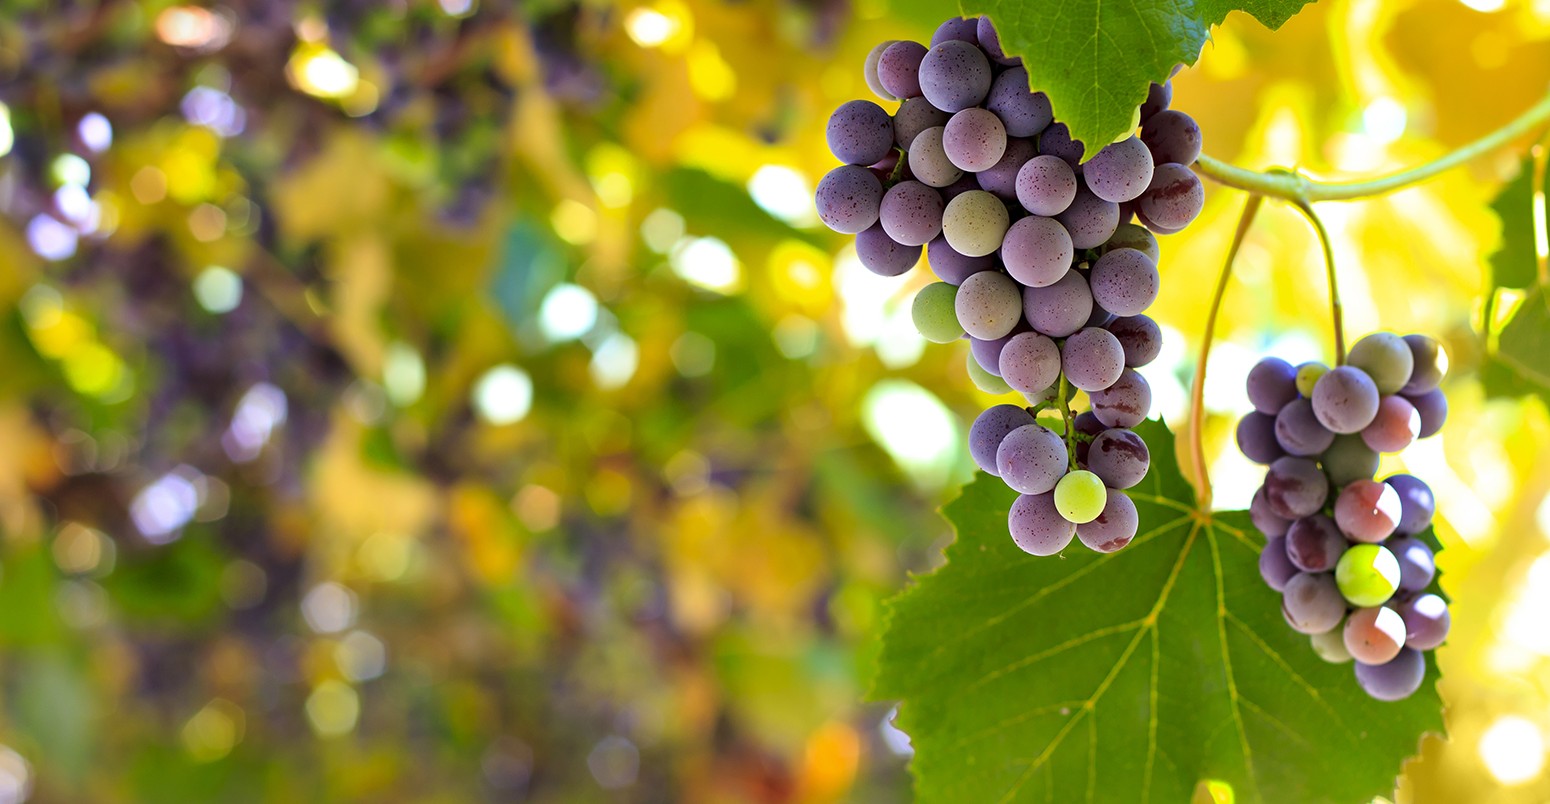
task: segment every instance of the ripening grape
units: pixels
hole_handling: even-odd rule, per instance
[[[962,170],[957,167],[948,159],[943,146],[943,134],[946,126],[933,126],[920,131],[915,135],[908,152],[908,165],[910,173],[915,179],[931,187],[944,188],[965,178]]]
[[[1320,423],[1314,413],[1312,403],[1303,398],[1297,398],[1286,404],[1274,418],[1274,433],[1277,443],[1287,454],[1303,457],[1317,456],[1325,451],[1333,442],[1335,435]]]
[[[1299,574],[1299,570],[1288,559],[1285,549],[1285,539],[1281,536],[1271,536],[1260,552],[1259,567],[1262,578],[1270,588],[1278,592],[1284,591],[1287,583],[1294,577]]]
[[[1053,490],[1069,468],[1069,458],[1065,443],[1060,436],[1050,429],[1038,424],[1028,424],[1013,430],[1003,438],[998,448],[996,462],[999,475],[1011,489],[1022,494],[1040,494]]]
[[[1009,57],[1002,51],[998,34],[988,16],[980,16],[977,21],[977,35],[980,46],[997,62],[1006,65],[1017,65],[1021,63],[1019,58]]]
[[[886,111],[876,104],[865,100],[853,100],[840,105],[828,120],[826,134],[830,150],[842,162],[853,165],[870,165],[884,158],[892,151],[894,143],[893,121]]]
[[[1076,197],[1079,185],[1075,172],[1069,164],[1058,156],[1042,155],[1028,160],[1019,171],[1015,187],[1017,200],[1029,213],[1051,218],[1069,208]]]
[[[1365,336],[1352,345],[1347,356],[1346,364],[1363,371],[1372,381],[1381,395],[1395,394],[1409,381],[1414,365],[1414,359],[1409,344],[1400,336],[1386,332],[1376,332]]]
[[[1439,595],[1425,594],[1401,604],[1398,610],[1405,626],[1405,646],[1420,650],[1429,650],[1438,647],[1445,641],[1451,626],[1451,617],[1447,603]]]
[[[820,218],[825,225],[836,232],[854,235],[864,231],[877,222],[882,195],[882,184],[868,168],[851,165],[843,165],[832,170],[821,179],[815,192],[815,203]]]
[[[1142,222],[1155,232],[1172,233],[1181,230],[1199,215],[1204,205],[1204,189],[1198,177],[1185,166],[1175,163],[1166,163],[1155,166],[1152,180],[1147,190],[1140,198],[1136,211]]]
[[[1117,249],[1131,248],[1140,251],[1152,260],[1154,264],[1160,262],[1160,252],[1159,245],[1154,235],[1147,228],[1133,223],[1125,222],[1118,225],[1115,232],[1103,246],[1105,252]]]
[[[1379,605],[1389,600],[1397,590],[1400,577],[1399,562],[1389,550],[1379,544],[1357,544],[1348,548],[1337,563],[1334,577],[1341,593],[1352,605],[1362,607]]]
[[[1050,338],[1035,332],[1014,334],[1002,349],[998,361],[1001,375],[1011,388],[1025,394],[1036,394],[1053,386],[1058,378],[1061,362],[1060,350]]]
[[[886,192],[881,199],[879,218],[881,225],[890,238],[906,246],[920,247],[929,242],[942,232],[944,211],[944,204],[938,191],[918,181],[901,181]]]
[[[1009,204],[1016,202],[1016,182],[1022,166],[1037,155],[1037,150],[1030,139],[1012,138],[1007,141],[1005,151],[1000,160],[989,168],[976,174],[975,179],[980,189],[987,191]]]
[[[1171,80],[1162,84],[1152,83],[1149,88],[1148,97],[1138,110],[1142,126],[1156,114],[1167,109],[1171,103],[1173,92]]]
[[[1036,495],[1021,495],[1013,503],[1009,512],[1009,530],[1014,541],[1023,551],[1036,556],[1056,555],[1069,544],[1076,532],[1076,526],[1062,516],[1056,509],[1053,491]]]
[[[1070,205],[1054,217],[1069,231],[1074,246],[1079,249],[1096,248],[1108,240],[1116,231],[1119,221],[1119,209],[1117,204],[1101,199],[1084,187],[1079,189]]]
[[[927,340],[933,343],[944,344],[960,339],[965,333],[957,318],[954,304],[958,288],[945,282],[936,282],[921,288],[917,293],[912,303],[912,318],[918,332]]]
[[[1126,368],[1116,382],[1109,388],[1089,394],[1092,412],[1107,426],[1113,428],[1132,428],[1140,424],[1150,412],[1152,397],[1150,386],[1142,376],[1133,369]]]
[[[893,116],[894,143],[900,148],[909,150],[916,136],[928,128],[944,127],[950,118],[949,114],[933,107],[924,97],[911,97],[904,100]]]
[[[992,81],[992,70],[984,52],[970,43],[949,39],[930,48],[919,65],[918,76],[923,95],[937,108],[949,112],[956,112],[978,105],[987,97]]]
[[[1035,423],[1034,417],[1026,410],[1015,405],[1002,404],[991,407],[980,413],[971,426],[969,434],[969,448],[972,459],[980,469],[990,474],[999,476],[996,463],[997,451],[1002,440],[1009,432],[1023,426]]]
[[[1352,482],[1344,487],[1337,496],[1334,507],[1334,518],[1341,531],[1354,541],[1373,543],[1381,542],[1395,531],[1403,512],[1398,492],[1387,484],[1364,478]]]
[[[872,273],[887,277],[899,276],[908,271],[919,261],[921,250],[920,246],[907,246],[894,240],[888,235],[879,222],[856,235],[855,247],[858,260]]]
[[[949,40],[959,40],[978,46],[977,30],[978,24],[977,18],[952,17],[945,21],[936,29],[930,42],[932,47]]]
[[[1162,334],[1160,328],[1153,319],[1145,315],[1137,315],[1116,318],[1104,326],[1120,341],[1125,355],[1125,365],[1134,369],[1150,364],[1160,354],[1162,346]]]
[[[1403,337],[1412,352],[1413,371],[1409,380],[1399,392],[1412,396],[1436,390],[1447,370],[1448,359],[1439,342],[1425,335],[1411,334]]]
[[[1125,492],[1106,487],[1104,504],[1099,514],[1091,520],[1076,526],[1078,539],[1088,548],[1100,553],[1112,553],[1128,545],[1135,536],[1139,527],[1139,514],[1134,503]]]
[[[1397,611],[1384,605],[1357,609],[1348,616],[1343,631],[1343,641],[1347,650],[1356,661],[1371,665],[1382,664],[1394,658],[1406,643],[1406,623]]]
[[[1069,336],[1062,346],[1062,366],[1068,381],[1078,389],[1091,392],[1101,390],[1113,384],[1124,370],[1124,351],[1117,338],[1103,328],[1087,327]]]
[[[1010,393],[1012,389],[1007,385],[1003,379],[985,370],[976,360],[970,359],[966,365],[966,372],[974,385],[980,390],[990,395],[1000,395]]]
[[[985,255],[974,257],[961,254],[953,249],[944,237],[939,236],[931,241],[927,246],[928,263],[937,277],[943,281],[956,286],[973,274],[994,269],[996,261],[993,255]]]
[[[1282,611],[1287,622],[1296,630],[1305,634],[1325,633],[1338,625],[1346,612],[1346,605],[1333,577],[1328,573],[1299,573],[1287,581],[1282,592]]]
[[[1315,462],[1305,458],[1286,456],[1271,462],[1265,478],[1264,487],[1269,508],[1283,518],[1294,520],[1314,514],[1323,508],[1329,491],[1328,481]]]
[[[1068,127],[1064,123],[1054,122],[1045,128],[1039,138],[1040,154],[1058,157],[1074,169],[1078,168],[1085,149],[1084,144],[1071,138]]]
[[[1014,67],[1003,72],[994,79],[984,107],[997,115],[1003,123],[1008,135],[1014,137],[1035,137],[1052,123],[1053,117],[1050,101],[1044,94],[1031,91],[1028,73],[1023,67]]]
[[[1337,435],[1332,444],[1320,457],[1320,461],[1332,484],[1339,486],[1361,479],[1370,478],[1377,472],[1380,461],[1378,453],[1370,448],[1359,435],[1355,434]]]
[[[1366,372],[1349,365],[1333,368],[1316,382],[1312,402],[1315,414],[1325,427],[1338,434],[1349,434],[1358,433],[1370,423],[1376,415],[1379,403],[1378,389]]]
[[[1202,138],[1198,124],[1187,114],[1173,109],[1159,112],[1145,122],[1140,138],[1148,149],[1156,164],[1174,163],[1188,165],[1194,162],[1201,152]]]
[[[1094,301],[1104,309],[1118,316],[1134,316],[1144,312],[1156,299],[1160,286],[1160,277],[1155,263],[1142,252],[1131,249],[1117,249],[1105,253],[1093,264],[1089,282]]]
[[[884,100],[894,101],[899,99],[886,90],[881,83],[878,72],[878,66],[881,56],[891,45],[895,44],[899,40],[886,40],[875,46],[866,56],[863,68],[864,81],[873,93]]]
[[[1008,335],[1019,322],[1022,315],[1022,304],[1017,284],[1003,273],[986,271],[972,275],[961,284],[955,299],[955,308],[959,322],[969,335],[985,341]]]
[[[1355,674],[1359,684],[1371,697],[1381,701],[1397,701],[1407,697],[1418,689],[1425,675],[1425,664],[1422,654],[1417,650],[1408,647],[1401,650],[1395,658],[1382,665],[1355,664]]]
[[[1418,478],[1407,474],[1397,474],[1386,478],[1385,483],[1394,488],[1401,502],[1401,516],[1396,531],[1401,534],[1411,535],[1420,533],[1430,525],[1435,509],[1435,502],[1433,494],[1429,486]]]
[[[1150,459],[1149,450],[1144,440],[1130,429],[1117,428],[1104,430],[1093,439],[1085,456],[1087,469],[1095,474],[1111,489],[1128,489],[1139,483],[1148,472]]]
[[[1304,397],[1311,398],[1317,380],[1329,371],[1329,367],[1321,363],[1315,362],[1308,362],[1300,365],[1296,368],[1295,385],[1299,394]]]
[[[1420,416],[1413,404],[1400,395],[1382,396],[1374,421],[1361,431],[1362,438],[1369,447],[1380,453],[1396,453],[1408,447],[1418,436],[1420,429]]]
[[[1384,544],[1395,556],[1399,563],[1401,573],[1399,587],[1402,591],[1417,592],[1426,588],[1435,576],[1435,557],[1430,547],[1420,540],[1412,537],[1398,537],[1388,541]]]
[[[1288,559],[1300,570],[1306,572],[1326,572],[1333,571],[1347,547],[1347,542],[1333,520],[1321,513],[1315,513],[1292,522],[1285,535],[1285,547]]]
[[[927,48],[915,41],[901,40],[891,45],[880,54],[877,66],[878,79],[883,88],[896,97],[902,99],[917,97],[922,94],[919,77],[920,64],[927,52]]]
[[[1057,221],[1051,218],[1030,215],[1016,221],[1006,231],[1001,248],[1001,256],[1009,274],[1021,284],[1031,287],[1045,287],[1059,281],[1070,269],[1074,253],[1072,241],[1065,228]]]
[[[1076,470],[1070,472],[1060,479],[1054,490],[1054,500],[1057,511],[1066,519],[1078,525],[1089,522],[1098,517],[1107,503],[1107,491],[1101,479],[1091,472],[1084,470]]]
[[[1268,465],[1286,454],[1280,444],[1275,431],[1277,417],[1256,411],[1252,411],[1240,419],[1236,431],[1236,440],[1240,451],[1252,462]]]
[[[1140,139],[1133,136],[1104,147],[1083,166],[1083,176],[1087,185],[1095,195],[1104,200],[1118,203],[1132,201],[1146,191],[1152,179],[1154,164],[1150,151]]]
[[[1056,282],[1046,287],[1028,287],[1023,290],[1023,312],[1033,329],[1050,337],[1064,338],[1081,329],[1086,323],[1093,310],[1093,301],[1086,279],[1077,271],[1069,271]]]
[[[1262,485],[1256,492],[1250,503],[1249,511],[1251,520],[1257,529],[1270,538],[1283,537],[1289,529],[1291,520],[1280,516],[1270,508],[1265,489]]]
[[[993,113],[983,108],[973,107],[956,112],[944,127],[943,146],[948,159],[956,166],[966,171],[977,172],[989,169],[997,163],[1005,152],[1007,145],[1007,135],[1001,120]]]
[[[1442,391],[1439,389],[1412,396],[1405,397],[1416,409],[1420,419],[1418,438],[1428,438],[1440,431],[1447,417],[1448,407],[1446,398]]]
[[[1326,662],[1336,664],[1352,661],[1353,657],[1344,644],[1343,628],[1338,627],[1326,632],[1310,635],[1310,643],[1315,653]]]
[[[982,190],[972,190],[955,197],[948,203],[943,215],[943,232],[948,242],[956,251],[969,256],[983,256],[995,252],[1001,245],[1009,225],[1009,214],[1005,205],[993,195]]]
[[[1297,397],[1295,370],[1289,363],[1277,357],[1267,357],[1258,362],[1249,372],[1246,379],[1246,390],[1249,401],[1258,412],[1274,416],[1287,404]]]

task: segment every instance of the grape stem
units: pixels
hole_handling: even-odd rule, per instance
[[[1275,169],[1261,172],[1238,167],[1202,153],[1193,166],[1202,175],[1224,185],[1290,201],[1306,203],[1359,199],[1381,195],[1421,182],[1512,142],[1550,120],[1550,93],[1543,99],[1501,128],[1429,162],[1407,169],[1368,180],[1344,182],[1329,182],[1313,180],[1295,170]]]
[[[1215,333],[1216,324],[1218,320],[1235,259],[1264,200],[1262,195],[1251,192],[1240,217],[1228,252],[1214,291],[1206,323],[1191,390],[1190,454],[1198,511],[1209,511],[1212,498],[1212,488],[1206,463],[1203,439],[1204,419],[1204,406],[1203,402],[1207,363]]]
[[[1070,470],[1075,471],[1078,463],[1075,444],[1075,437],[1074,418],[1071,412],[1068,396],[1069,390],[1068,380],[1062,370],[1059,376],[1059,386],[1057,394],[1058,406],[1064,423],[1063,434],[1067,449]]]
[[[1311,204],[1299,201],[1291,203],[1306,216],[1313,227],[1320,243],[1324,258],[1329,294],[1335,351],[1335,366],[1343,365],[1346,357],[1343,326],[1343,308],[1339,294],[1332,241],[1324,224]]]

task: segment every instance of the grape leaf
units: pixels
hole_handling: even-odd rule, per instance
[[[1538,392],[1550,405],[1550,369],[1546,368],[1542,357],[1550,347],[1550,317],[1543,291],[1538,288],[1538,272],[1533,215],[1533,157],[1525,156],[1516,177],[1502,188],[1490,206],[1502,221],[1500,246],[1490,255],[1491,281],[1490,293],[1495,294],[1502,288],[1531,290],[1497,335],[1495,350],[1490,353],[1481,366],[1480,378],[1488,397],[1519,397]]]
[[[1537,283],[1537,265],[1534,242],[1535,236],[1532,207],[1534,165],[1532,157],[1525,157],[1516,177],[1503,187],[1491,204],[1491,208],[1501,220],[1501,244],[1490,258],[1493,287],[1528,288]]]
[[[1175,465],[1171,434],[1158,423],[1139,428],[1153,452],[1152,472],[1135,491],[1143,532],[1118,554],[1098,555],[1075,543],[1059,558],[1032,558],[1018,550],[1006,533],[1006,512],[1015,495],[997,479],[981,473],[943,512],[958,532],[943,566],[891,601],[873,696],[901,701],[897,723],[913,739],[916,792],[924,801],[1186,802],[1201,781],[1229,785],[1236,801],[1362,801],[1392,793],[1403,760],[1416,751],[1423,733],[1443,728],[1435,665],[1428,655],[1427,678],[1418,692],[1397,704],[1373,701],[1358,688],[1350,664],[1328,665],[1282,619],[1279,596],[1262,583],[1256,566],[1261,540],[1244,512],[1194,513],[1190,489]]]

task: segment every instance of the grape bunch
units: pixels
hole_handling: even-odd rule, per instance
[[[1344,365],[1331,369],[1315,362],[1296,366],[1274,357],[1262,360],[1248,373],[1247,392],[1254,409],[1238,422],[1237,443],[1247,458],[1269,466],[1264,483],[1249,505],[1253,523],[1268,537],[1259,560],[1264,581],[1283,596],[1283,615],[1294,630],[1310,635],[1315,652],[1329,662],[1355,661],[1355,678],[1371,697],[1387,701],[1403,699],[1419,688],[1425,670],[1422,652],[1441,645],[1450,628],[1449,608],[1434,586],[1435,566],[1432,548],[1418,537],[1429,527],[1434,511],[1434,496],[1424,481],[1406,473],[1375,480],[1380,453],[1393,453],[1440,431],[1448,406],[1439,385],[1448,363],[1439,343],[1428,336],[1374,333],[1354,344]]]
[[[1048,97],[1034,90],[1020,59],[1006,56],[989,18],[951,18],[937,29],[929,47],[910,41],[883,42],[865,59],[865,81],[880,98],[900,103],[892,114],[869,100],[851,100],[834,111],[826,130],[831,151],[845,164],[825,175],[816,191],[819,218],[837,232],[855,235],[858,260],[874,273],[892,277],[910,271],[924,251],[937,280],[918,291],[912,309],[915,326],[932,343],[968,340],[972,359],[965,361],[973,383],[990,394],[1022,394],[1027,405],[999,404],[981,413],[970,430],[969,447],[976,464],[1021,494],[1010,510],[1009,529],[1018,546],[1032,555],[1054,555],[1076,538],[1093,550],[1110,553],[1128,544],[1138,529],[1138,510],[1126,494],[1149,470],[1149,450],[1133,428],[1149,414],[1152,391],[1136,369],[1155,359],[1161,348],[1161,329],[1144,313],[1159,293],[1158,246],[1153,233],[1177,233],[1200,214],[1204,188],[1189,167],[1201,151],[1200,129],[1189,115],[1170,109],[1172,82],[1152,85],[1146,102],[1136,110],[1132,133],[1091,153],[1055,116]],[[1085,392],[1088,410],[1072,415],[1070,402]],[[1038,419],[1047,411],[1061,414],[1055,430]]]

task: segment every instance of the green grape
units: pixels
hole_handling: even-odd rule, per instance
[[[974,358],[970,357],[967,361],[967,372],[973,384],[983,392],[995,395],[1010,393],[1012,389],[1003,379],[987,372]]]
[[[1321,377],[1329,371],[1329,367],[1321,363],[1315,362],[1308,362],[1300,365],[1296,368],[1295,381],[1297,390],[1304,398],[1312,398],[1314,386]]]
[[[1357,341],[1350,349],[1347,356],[1347,364],[1362,370],[1372,379],[1380,394],[1387,395],[1396,393],[1409,382],[1414,366],[1414,356],[1408,343],[1398,335],[1386,332],[1376,332],[1368,335]]]
[[[944,282],[937,282],[921,288],[917,293],[912,304],[912,318],[917,329],[924,338],[932,343],[943,344],[960,339],[965,333],[956,316],[955,307],[957,287]]]
[[[1343,624],[1327,632],[1310,635],[1310,641],[1314,651],[1324,661],[1337,664],[1351,661],[1353,657],[1345,646],[1343,632]]]
[[[947,205],[943,214],[943,234],[951,247],[959,253],[970,257],[987,256],[1000,248],[1010,223],[1009,214],[1005,203],[990,193],[982,190],[971,190],[954,197]]]
[[[1379,544],[1356,544],[1345,551],[1336,566],[1335,574],[1337,585],[1343,597],[1355,607],[1369,607],[1381,605],[1392,597],[1398,588],[1401,572],[1398,560],[1391,551]]]
[[[1096,474],[1085,470],[1078,470],[1069,473],[1057,483],[1054,493],[1054,501],[1057,510],[1066,520],[1080,525],[1090,522],[1101,514],[1107,501],[1107,491],[1103,482]]]

